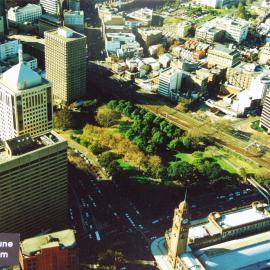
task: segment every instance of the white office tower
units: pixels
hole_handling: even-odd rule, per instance
[[[63,0],[40,0],[40,3],[45,12],[53,15],[57,15],[61,14],[62,6],[62,4]]]
[[[51,84],[45,80],[37,73],[23,63],[23,54],[21,45],[20,44],[19,53],[19,63],[1,75],[0,80],[0,140],[7,140],[21,135],[28,134],[34,137],[46,133],[52,129],[52,95]]]
[[[159,79],[159,88],[158,93],[163,96],[164,96],[174,102],[177,102],[179,98],[179,93],[181,85],[182,77],[182,72],[177,69],[169,68],[160,74]]]

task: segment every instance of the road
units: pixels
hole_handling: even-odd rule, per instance
[[[110,249],[123,251],[127,261],[135,267],[127,269],[138,269],[138,263],[141,270],[143,266],[148,266],[154,265],[154,261],[149,249],[152,241],[158,237],[164,235],[165,230],[171,226],[172,220],[173,209],[167,209],[167,213],[162,213],[158,216],[151,214],[151,208],[146,214],[144,209],[139,209],[135,202],[131,201],[125,194],[117,184],[110,180],[97,180],[91,172],[91,167],[87,161],[86,156],[77,149],[73,150],[75,155],[81,158],[81,162],[85,162],[89,166],[89,170],[86,174],[81,171],[71,171],[70,177],[71,181],[71,196],[70,217],[71,226],[77,229],[79,246],[82,251],[81,255],[82,263],[87,264],[96,263],[97,254],[105,250]],[[218,194],[210,193],[192,198],[188,198],[192,219],[203,218],[207,216],[211,211],[222,211],[230,209],[234,207],[246,205],[254,201],[262,198],[258,193],[247,187],[239,187],[239,189],[231,191],[227,193],[221,192]],[[149,201],[156,199],[149,196]]]

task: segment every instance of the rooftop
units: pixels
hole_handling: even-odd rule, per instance
[[[56,29],[50,30],[45,32],[45,40],[46,38],[46,34],[49,35],[54,36],[62,40],[67,42],[68,41],[72,41],[78,39],[86,38],[86,36],[75,31],[67,27],[63,26],[61,26]]]
[[[6,143],[5,147],[0,147],[0,165],[14,159],[18,158],[23,155],[27,154],[38,149],[44,148],[51,145],[65,141],[64,139],[55,132],[53,131],[52,131],[48,133],[37,137],[36,138],[32,138],[28,135],[23,135],[6,141]]]
[[[18,63],[18,64],[14,66],[8,70],[4,73],[2,75],[0,79],[0,83],[2,83],[8,87],[10,89],[14,91],[18,91],[28,89],[42,84],[43,80],[40,75],[27,66],[23,63]]]
[[[218,51],[225,54],[229,54],[232,55],[236,53],[240,53],[237,50],[237,49],[231,47],[227,47],[223,45],[219,44],[221,45],[217,45],[212,49],[210,50],[215,51],[213,50]]]
[[[269,217],[265,212],[252,207],[250,208],[246,208],[231,212],[225,213],[221,216],[221,218],[217,221],[218,223],[223,229],[230,228],[238,226],[257,221],[265,219]]]
[[[265,233],[258,234],[240,239],[230,241],[200,249],[195,252],[196,257],[197,257],[207,270],[226,270],[230,269],[247,270],[253,270],[264,269],[264,267],[269,266],[270,236],[270,232],[263,232]]]
[[[43,249],[52,247],[71,248],[75,247],[76,245],[75,231],[70,229],[52,233],[31,238],[26,239],[21,242],[20,245],[21,251],[24,257],[25,256],[32,256],[39,252]]]

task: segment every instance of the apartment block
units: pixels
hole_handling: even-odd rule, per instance
[[[80,11],[80,0],[68,0],[68,6],[69,10],[76,11]]]
[[[11,7],[8,11],[8,18],[9,22],[16,24],[22,24],[26,22],[33,22],[40,18],[42,14],[42,9],[40,5],[30,4],[30,3],[23,7],[16,6],[18,7]]]
[[[82,33],[84,32],[84,12],[82,11],[75,11],[67,10],[69,11],[64,11],[64,24],[65,26],[70,28],[74,30],[75,31]]]
[[[158,93],[174,102],[177,102],[179,98],[179,92],[181,85],[182,78],[182,74],[180,70],[176,69],[169,68],[160,74],[159,79],[159,88]]]
[[[139,29],[138,32],[145,43],[147,47],[148,46],[149,46],[160,43],[160,41],[162,37],[162,32],[159,30],[149,30]]]
[[[61,231],[55,232],[25,239],[20,243],[20,263],[22,270],[54,270],[58,269],[79,270],[79,255],[78,246],[76,242],[76,238],[75,231],[70,229]]]
[[[249,27],[249,23],[245,20],[239,18],[235,19],[234,19],[230,17],[218,17],[214,19],[205,23],[200,27],[196,30],[195,37],[201,39],[205,38],[204,37],[204,36],[208,38],[210,40],[215,41],[214,39],[218,37],[219,36],[215,36],[218,32],[217,30],[221,31],[225,34],[225,38],[229,40],[231,40],[235,42],[240,43],[246,39],[248,32]],[[208,34],[207,34],[207,31],[213,32]]]
[[[18,40],[13,40],[11,41],[5,41],[0,44],[0,60],[4,60],[11,56],[18,54],[19,44]]]
[[[191,22],[186,21],[181,23],[180,22],[177,26],[178,30],[178,33],[179,37],[183,38],[187,36],[192,28],[192,26]]]
[[[268,93],[268,94],[265,98],[262,112],[261,116],[260,125],[261,127],[266,128],[268,133],[270,134],[270,93]]]
[[[28,134],[35,136],[43,134],[52,129],[53,120],[52,119],[52,95],[51,84],[28,66],[24,64],[23,59],[22,49],[19,50],[19,63],[11,68],[1,75],[0,80],[0,139],[5,140],[13,138],[21,135]]]
[[[203,26],[198,28],[195,33],[195,37],[197,40],[209,43],[217,42],[218,41],[222,41],[222,38],[223,40],[225,34],[224,30],[219,29],[215,26],[209,25],[205,25]]]
[[[268,42],[267,45],[264,46],[260,48],[259,57],[259,63],[263,65],[268,64],[270,63],[270,45]]]
[[[0,38],[3,39],[4,39],[5,35],[6,33],[7,35],[8,29],[6,14],[6,0],[0,0]]]
[[[229,48],[226,47],[221,45],[218,45],[208,51],[208,64],[212,66],[217,66],[217,67],[222,69],[226,68],[233,67],[240,63],[240,53],[235,49],[231,47]]]
[[[67,225],[68,192],[67,171],[67,142],[56,133],[52,131],[40,136],[33,138],[29,135],[22,135],[4,142],[4,146],[0,150],[0,196],[1,200],[0,209],[0,232],[20,232],[22,238],[31,236],[47,230],[63,228]]]
[[[45,12],[50,14],[53,15],[60,15],[62,12],[62,8],[63,0],[40,0],[40,4]]]
[[[45,32],[45,62],[47,79],[52,82],[53,88],[53,94],[55,99],[65,103],[71,103],[85,96],[86,90],[86,57],[87,53],[86,48],[86,36],[70,29],[66,27],[61,27],[57,29]]]

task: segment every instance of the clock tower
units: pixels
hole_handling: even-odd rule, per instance
[[[169,240],[167,243],[168,253],[168,257],[173,267],[175,267],[175,263],[177,258],[179,254],[186,252],[186,250],[188,239],[189,223],[190,225],[189,216],[189,212],[188,205],[185,198],[185,200],[180,203],[178,209],[177,207],[174,211],[174,215],[172,228],[170,233]]]

